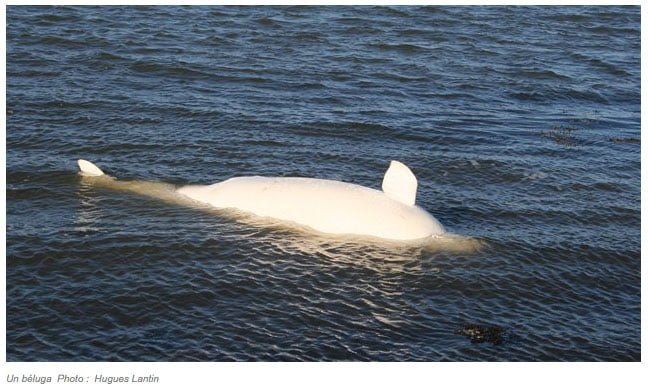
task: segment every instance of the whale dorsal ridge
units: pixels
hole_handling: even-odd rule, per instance
[[[415,205],[417,186],[417,180],[415,176],[409,168],[400,162],[393,160],[383,178],[382,187],[383,192],[390,197],[398,201],[407,205],[411,206]]]

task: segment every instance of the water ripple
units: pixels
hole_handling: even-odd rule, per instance
[[[11,361],[369,361],[583,361],[635,361],[640,359],[640,7],[46,7],[12,6],[7,8],[7,359]],[[385,246],[326,237],[237,213],[187,208],[89,186],[77,177],[74,161],[81,157],[100,162],[110,175],[172,183],[210,183],[241,175],[305,176],[335,179],[378,188],[389,160],[398,159],[411,166],[419,181],[417,203],[434,214],[450,231],[476,238],[480,249],[466,253],[433,247]],[[502,343],[472,342],[461,329],[502,329]]]

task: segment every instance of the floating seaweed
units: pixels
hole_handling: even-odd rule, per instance
[[[456,331],[456,334],[466,336],[473,343],[482,343],[486,342],[498,345],[504,342],[504,336],[505,332],[504,328],[497,326],[485,326],[474,324],[466,324]]]
[[[550,130],[540,132],[540,135],[549,138],[558,143],[563,145],[570,146],[574,146],[580,143],[582,141],[573,134],[580,129],[574,126],[568,125],[569,126],[561,125],[554,127]]]
[[[640,143],[640,139],[638,138],[626,138],[612,137],[614,138],[609,138],[609,141],[616,143],[634,143],[638,144]]]

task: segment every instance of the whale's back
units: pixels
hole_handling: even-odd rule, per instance
[[[417,239],[443,233],[444,229],[437,220],[421,208],[400,202],[381,191],[353,184],[330,180],[307,178],[283,177],[265,177],[253,176],[234,178],[208,186],[192,185],[180,188],[178,192],[196,201],[220,208],[234,208],[262,216],[294,222],[325,233],[367,235],[398,240]]]

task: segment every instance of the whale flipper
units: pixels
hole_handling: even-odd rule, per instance
[[[95,165],[87,160],[79,159],[77,162],[80,169],[80,174],[86,176],[103,176],[104,172],[99,168]]]
[[[383,179],[382,185],[382,189],[385,194],[391,198],[409,206],[415,206],[417,187],[417,179],[410,169],[399,161],[392,160],[388,169]]]

